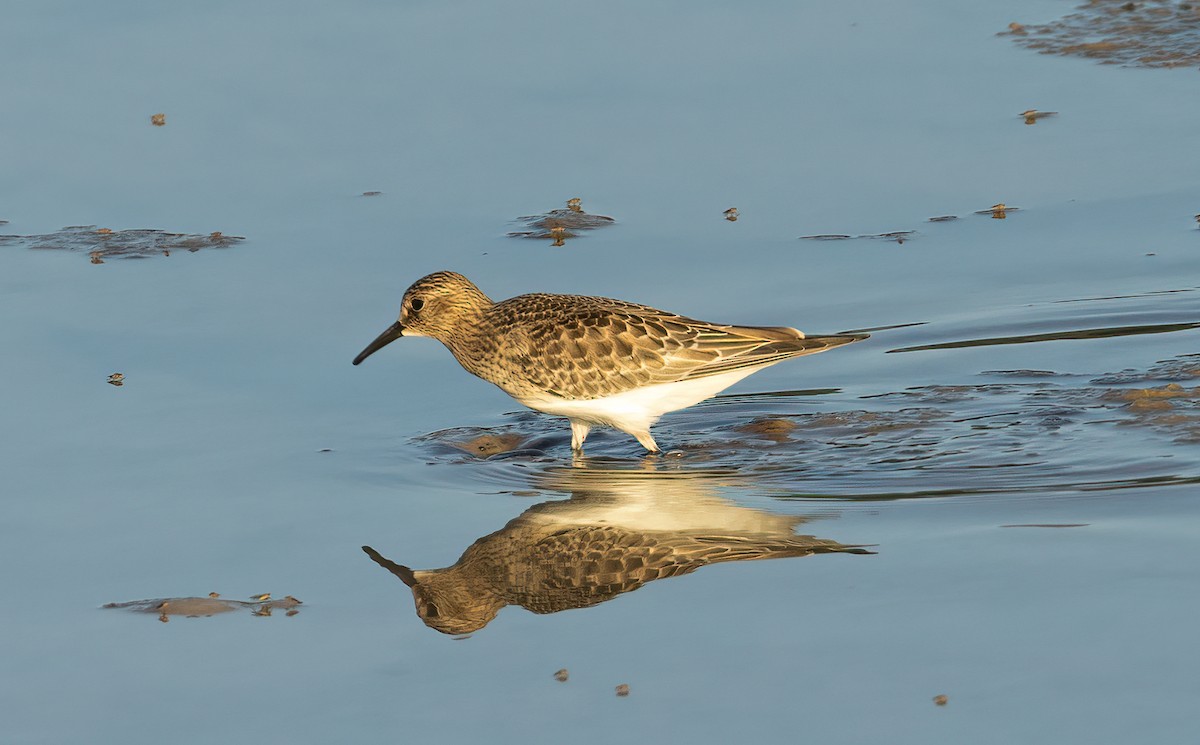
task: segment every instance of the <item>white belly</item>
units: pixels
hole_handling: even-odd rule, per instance
[[[689,380],[647,386],[604,397],[587,400],[570,400],[555,398],[526,398],[518,399],[522,404],[539,411],[597,425],[610,426],[626,432],[644,432],[665,413],[687,407],[713,396],[761,368],[755,367],[735,370],[727,373]]]

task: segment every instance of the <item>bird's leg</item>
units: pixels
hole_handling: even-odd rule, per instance
[[[641,433],[632,433],[640,443],[651,453],[657,453],[662,452],[651,435],[648,430]]]
[[[591,425],[586,422],[575,420],[570,420],[572,435],[572,450],[577,453],[582,453],[582,446],[590,430]]]

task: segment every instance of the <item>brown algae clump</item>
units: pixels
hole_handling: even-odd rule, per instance
[[[59,250],[86,253],[93,264],[101,264],[109,258],[137,259],[160,255],[169,256],[172,250],[195,252],[206,249],[227,248],[243,241],[242,237],[226,235],[217,230],[206,235],[171,233],[162,230],[140,229],[114,231],[108,228],[97,228],[93,226],[70,226],[53,233],[38,235],[0,235],[0,246],[18,246],[38,250]]]
[[[578,237],[580,231],[587,231],[609,226],[616,221],[611,217],[583,212],[581,199],[576,197],[567,201],[567,208],[552,210],[544,214],[518,217],[517,221],[525,223],[527,230],[508,232],[509,237],[540,239],[552,239],[555,246],[563,246],[565,239]]]
[[[207,617],[239,610],[245,610],[256,616],[270,616],[273,609],[286,610],[285,615],[290,616],[296,615],[303,602],[290,595],[278,600],[271,600],[269,594],[255,596],[249,601],[241,601],[221,598],[219,594],[214,592],[205,597],[160,598],[107,604],[102,608],[123,609],[134,612],[158,614],[158,620],[165,623],[169,621],[171,616],[181,616],[189,618]]]
[[[465,441],[451,441],[447,444],[482,459],[521,448],[527,440],[525,436],[514,433],[485,433]]]
[[[1200,3],[1145,0],[1138,2],[1123,2],[1119,0],[1091,0],[1062,18],[1045,24],[1010,24],[1008,30],[999,34],[1011,37],[1015,43],[1042,53],[1090,58],[1108,64],[1142,67],[1175,67],[1200,65]]]

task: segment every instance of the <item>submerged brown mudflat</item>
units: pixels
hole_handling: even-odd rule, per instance
[[[847,234],[822,234],[801,236],[800,240],[831,241],[861,239],[869,239],[891,241],[902,244],[913,239],[916,234],[915,230],[900,230],[874,234],[851,235]]]
[[[566,209],[555,209],[543,214],[518,217],[517,221],[525,224],[526,229],[509,232],[508,237],[540,239],[553,239],[556,245],[562,245],[565,239],[577,237],[581,231],[588,231],[609,226],[615,223],[615,218],[584,212],[579,198],[568,200]]]
[[[15,246],[38,250],[61,250],[88,254],[93,263],[102,263],[109,258],[136,259],[158,256],[168,256],[175,251],[197,252],[201,250],[227,248],[243,241],[243,237],[225,235],[218,231],[205,235],[172,233],[160,230],[138,229],[115,231],[94,226],[70,226],[53,233],[37,235],[0,235],[0,246]]]
[[[514,451],[522,447],[526,442],[528,438],[516,433],[484,433],[466,440],[447,442],[452,446],[479,458],[486,458],[496,455]]]
[[[549,438],[533,436],[510,428],[488,428],[467,426],[435,431],[419,437],[414,438],[413,442],[427,448],[432,452],[453,461],[461,461],[473,458],[484,460],[498,456],[503,457],[513,453],[533,456],[543,453],[543,449],[548,443]],[[470,457],[463,459],[463,453]]]
[[[1175,67],[1200,65],[1200,4],[1157,0],[1126,1],[1118,0],[1091,0],[1059,20],[1044,24],[1011,24],[1009,30],[1001,33],[1020,45],[1043,53],[1090,58],[1109,64],[1143,67]]]

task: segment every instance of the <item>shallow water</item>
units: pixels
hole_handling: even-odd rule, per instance
[[[239,732],[260,741],[317,742],[388,738],[464,741],[803,738],[905,743],[1182,741],[1194,728],[1200,453],[1196,164],[1200,99],[1195,71],[1128,69],[1036,54],[994,34],[1013,20],[1060,17],[1064,4],[1032,0],[1002,7],[950,3],[727,6],[429,5],[406,6],[61,4],[10,7],[0,65],[8,70],[0,209],[6,235],[49,236],[68,224],[246,238],[231,248],[93,265],[84,253],[0,245],[0,400],[4,567],[0,741],[30,742],[207,742]],[[666,416],[654,433],[668,453],[652,459],[622,433],[595,431],[585,459],[572,461],[566,423],[531,413],[464,372],[436,342],[403,339],[355,369],[349,360],[394,318],[406,285],[444,267],[464,272],[495,298],[536,290],[616,296],[719,322],[793,325],[813,333],[871,330],[870,340],[765,370],[701,406]],[[593,588],[595,603],[549,601],[525,575],[490,621],[464,639],[423,624],[408,587],[360,548],[415,571],[451,567],[482,537],[512,540],[480,566]],[[600,521],[637,545],[735,538],[749,546],[788,540],[863,550],[723,561],[632,580],[630,552],[589,554],[599,570],[522,548],[548,522],[587,537]],[[266,591],[304,599],[298,616],[263,618],[246,611],[169,621],[100,606],[143,599],[202,598],[215,591],[240,601]],[[615,223],[554,245],[506,236],[574,197]],[[874,236],[913,230],[904,240],[799,240],[812,235]],[[1000,220],[973,213],[1001,202],[1017,209]],[[1026,127],[1020,113],[1033,108],[1059,113]]]

